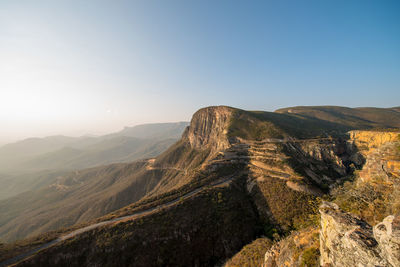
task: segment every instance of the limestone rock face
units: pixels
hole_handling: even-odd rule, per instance
[[[399,141],[399,137],[400,133],[398,132],[382,131],[373,131],[359,130],[349,131],[349,139],[362,151],[371,151],[376,148],[388,142],[392,142]]]
[[[387,258],[390,264],[394,266],[400,266],[400,216],[396,217],[392,215],[385,218],[382,222],[378,224],[373,228],[374,236],[379,244],[380,253],[386,255]]]
[[[205,147],[210,147],[216,150],[221,150],[225,149],[229,147],[229,142],[227,136],[227,131],[231,118],[231,116],[234,110],[233,108],[222,106],[216,106],[214,107],[209,107],[201,109],[194,114],[192,119],[190,125],[184,135],[188,139],[191,146],[196,149],[202,149]]]
[[[321,220],[320,245],[320,250],[321,256],[320,260],[321,266],[386,266],[390,267],[399,266],[399,232],[400,230],[399,217],[389,216],[381,223],[372,228],[370,225],[363,221],[358,219],[351,215],[340,210],[336,204],[325,202],[320,206]]]
[[[299,142],[292,142],[287,145],[288,149],[292,157],[296,157],[299,163],[304,165],[303,169],[310,178],[316,183],[320,185],[331,185],[340,177],[344,177],[349,174],[349,170],[348,166],[351,162],[350,158],[353,151],[347,149],[346,141],[337,139],[327,140],[326,139],[320,140],[310,140],[303,140]],[[336,173],[335,177],[331,177],[326,174],[331,174]]]
[[[400,177],[400,158],[397,151],[398,151],[397,146],[399,145],[400,137],[400,132],[370,131],[350,131],[348,145],[351,147],[356,148],[357,152],[352,154],[354,157],[363,158],[365,162],[359,175],[362,182],[367,182],[369,183],[373,182],[382,183],[383,181],[386,183],[393,183],[393,177]]]
[[[318,254],[318,228],[309,228],[296,232],[294,232],[290,235],[284,239],[276,243],[266,252],[264,260],[262,267],[274,267],[289,266],[294,267],[307,266],[315,266],[318,262],[318,255],[314,255],[314,261],[310,262],[311,261],[306,259],[308,252],[315,251],[315,254]]]

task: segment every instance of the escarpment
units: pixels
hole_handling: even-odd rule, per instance
[[[197,149],[203,149],[206,147],[210,147],[214,150],[223,150],[229,147],[229,142],[227,137],[228,129],[234,109],[229,107],[221,106],[214,107],[209,107],[201,109],[194,114],[189,126],[183,136],[184,140],[187,138],[192,148]]]
[[[276,244],[266,252],[264,266],[318,266],[319,261],[322,266],[399,266],[400,254],[400,244],[398,236],[399,229],[400,200],[399,195],[399,170],[396,166],[400,160],[399,149],[400,145],[399,132],[395,131],[352,131],[348,133],[348,138],[338,146],[331,142],[332,149],[328,149],[335,157],[324,155],[325,159],[333,159],[339,154],[342,164],[335,164],[337,168],[342,165],[343,169],[354,169],[354,178],[341,186],[332,185],[331,198],[347,212],[341,210],[337,204],[325,202],[319,209],[321,215],[320,224],[321,230],[318,242],[313,238],[308,237],[306,242],[304,237],[309,233],[316,230],[305,229],[295,232]],[[316,147],[307,148],[307,145],[303,150],[307,151],[306,155],[319,158],[320,153],[315,151]],[[303,236],[303,244],[299,245],[299,236]]]
[[[350,212],[358,216],[372,225],[382,221],[386,216],[400,212],[400,171],[399,167],[400,163],[400,143],[399,132],[377,131],[351,131],[348,146],[355,151],[351,157],[353,161],[363,165],[355,173],[353,182],[346,182],[345,184],[334,189],[332,193],[336,203],[346,211]]]
[[[398,206],[396,194],[398,167],[396,134],[386,133],[379,137],[380,132],[367,131],[341,132],[331,120],[326,121],[293,113],[252,112],[221,106],[201,109],[194,114],[190,124],[179,141],[158,157],[144,161],[140,173],[151,174],[155,182],[145,196],[138,201],[113,212],[102,219],[125,218],[120,221],[91,230],[43,251],[23,262],[19,266],[33,266],[39,264],[46,266],[71,266],[116,264],[126,266],[201,266],[220,265],[236,254],[227,266],[244,263],[251,252],[258,258],[253,263],[264,262],[264,266],[318,266],[320,252],[326,265],[338,266],[331,262],[342,255],[338,252],[331,257],[328,250],[333,239],[342,250],[353,241],[357,246],[353,252],[366,257],[376,257],[376,263],[391,264],[397,257],[396,250],[392,249],[397,240],[388,229],[396,229],[397,217],[389,217],[374,230],[360,219],[353,219],[333,207],[331,212],[321,207],[327,222],[320,240],[318,226],[321,222],[318,209],[322,198],[328,196],[348,211],[352,209],[370,211],[367,206],[355,205],[372,199],[371,206],[384,207],[389,202],[390,210],[375,209],[388,217]],[[351,194],[345,195],[334,191],[344,184],[352,187]],[[381,195],[367,196],[365,192],[377,192],[376,188],[382,190]],[[371,212],[363,217],[383,221]],[[343,256],[345,265],[354,263]],[[385,190],[389,190],[388,199],[383,198]],[[133,214],[139,214],[133,218],[122,217]],[[343,229],[349,236],[339,234]],[[372,145],[368,143],[371,137],[374,141]],[[272,244],[272,239],[281,240]]]
[[[349,141],[350,144],[356,147],[365,160],[365,163],[362,170],[359,174],[361,181],[366,182],[375,182],[379,180],[387,182],[391,182],[391,178],[395,176],[400,177],[400,132],[382,131],[351,131]]]

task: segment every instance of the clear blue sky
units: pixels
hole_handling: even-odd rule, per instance
[[[400,105],[400,1],[377,0],[343,1],[185,1],[168,0],[152,1],[25,1],[3,0],[0,4],[0,120],[2,131],[0,139],[12,139],[36,135],[102,133],[118,130],[125,125],[134,125],[139,123],[189,120],[193,112],[202,107],[212,105],[228,105],[251,110],[273,110],[283,107],[299,105],[324,105],[392,107]]]

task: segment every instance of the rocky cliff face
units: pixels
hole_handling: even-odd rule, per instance
[[[376,226],[372,227],[365,221],[340,210],[335,204],[325,203],[321,208],[321,223],[320,248],[313,247],[316,243],[310,238],[303,245],[299,245],[299,236],[306,236],[309,231],[295,232],[276,244],[266,253],[264,266],[317,266],[318,256],[321,252],[321,266],[400,266],[399,260],[398,217],[389,214],[398,214],[400,205],[399,177],[399,141],[398,132],[376,131],[350,131],[347,140],[306,140],[299,142],[286,143],[291,158],[296,160],[294,165],[300,167],[306,177],[312,178],[318,184],[330,184],[333,189],[337,185],[332,177],[338,177],[330,174],[343,175],[344,180],[352,170],[357,170],[355,182],[347,182],[350,186],[342,187],[340,196],[334,195],[335,200],[348,210],[355,213]],[[310,262],[314,261],[315,265],[304,265],[304,259]],[[340,182],[341,178],[335,180]]]
[[[229,142],[227,136],[227,131],[230,121],[234,109],[229,107],[221,106],[217,106],[213,107],[209,107],[201,109],[194,114],[189,127],[184,134],[184,138],[188,139],[191,146],[196,149],[203,149],[206,147],[210,147],[216,150],[221,150],[225,149],[229,147]]]
[[[308,228],[301,231],[293,233],[284,239],[274,244],[270,250],[265,254],[265,258],[262,267],[272,267],[291,266],[289,267],[309,266],[310,267],[318,265],[319,246],[318,233],[318,228]]]
[[[336,204],[326,202],[320,207],[321,219],[320,246],[321,259],[321,266],[388,266],[392,267],[400,265],[400,217],[389,216],[383,220],[383,222],[373,227],[361,220],[351,215],[340,210]]]
[[[357,147],[358,154],[365,159],[365,163],[359,175],[361,182],[377,182],[381,183],[383,181],[392,183],[391,177],[396,176],[400,176],[400,157],[399,152],[400,133],[398,132],[360,131],[349,131],[350,138],[349,141],[349,145]]]
[[[399,237],[400,223],[400,217],[391,215],[399,212],[399,167],[400,162],[399,149],[399,132],[381,131],[350,131],[347,144],[348,150],[353,152],[350,158],[356,164],[362,164],[362,169],[358,171],[353,185],[336,197],[336,202],[348,210],[361,216],[364,220],[344,212],[335,204],[325,203],[320,207],[321,219],[320,248],[322,266],[400,266],[400,241]],[[377,226],[371,227],[365,220]]]
[[[370,152],[386,143],[400,141],[399,137],[400,133],[399,132],[385,131],[378,131],[357,130],[349,132],[349,138],[350,142],[356,146],[363,154],[367,154]]]
[[[391,214],[400,213],[400,145],[399,132],[359,131],[351,131],[348,143],[349,150],[354,151],[351,158],[355,164],[359,164],[363,163],[361,168],[356,173],[354,182],[351,183],[347,182],[343,187],[339,187],[334,190],[333,194],[336,198],[335,202],[346,211],[355,214],[372,225],[381,221],[385,217]]]
[[[375,177],[377,172],[385,174],[389,181],[394,181],[393,174],[397,173],[397,162],[391,153],[397,135],[389,133],[366,133],[359,131],[351,132],[349,141],[339,138],[318,138],[319,134],[330,128],[318,121],[308,121],[311,130],[305,135],[296,135],[298,118],[291,116],[242,111],[224,106],[204,108],[195,113],[181,140],[162,155],[147,162],[143,172],[156,171],[161,174],[159,182],[149,194],[134,208],[141,208],[140,203],[145,203],[146,207],[152,207],[176,199],[184,194],[200,190],[189,198],[180,201],[162,211],[156,211],[151,215],[89,232],[76,238],[41,252],[20,266],[53,266],[57,261],[60,266],[80,265],[93,265],[180,266],[210,266],[222,263],[246,244],[263,235],[276,238],[280,234],[292,234],[274,245],[266,254],[264,266],[317,266],[319,258],[318,216],[319,198],[366,163],[361,173],[368,169],[371,177]],[[374,230],[366,223],[342,212],[334,205],[326,204],[321,210],[322,221],[321,240],[322,262],[326,266],[369,266],[369,261],[378,266],[395,266],[398,240],[398,219],[389,217]],[[215,183],[223,178],[231,180],[225,184]],[[126,215],[127,210],[121,209],[118,216]],[[65,251],[71,251],[71,255],[65,256]]]

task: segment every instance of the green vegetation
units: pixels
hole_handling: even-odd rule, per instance
[[[400,119],[399,112],[393,109],[387,108],[351,108],[335,106],[311,106],[309,107],[291,107],[277,110],[276,112],[284,114],[294,114],[306,118],[312,118],[326,122],[335,123],[339,128],[337,129],[345,129],[349,130],[354,129],[388,128],[400,128]]]
[[[317,207],[320,200],[313,196],[305,193],[292,190],[286,186],[286,182],[278,179],[267,179],[267,180],[258,184],[260,190],[254,194],[255,201],[261,203],[265,203],[264,205],[268,207],[268,211],[272,216],[272,218],[264,218],[265,222],[271,220],[280,228],[279,231],[283,233],[287,233],[292,230],[300,229],[316,223],[315,217],[318,213]],[[281,204],[285,202],[285,206]],[[269,235],[271,233],[265,233]]]
[[[301,254],[302,259],[300,265],[300,267],[318,267],[320,266],[319,261],[320,251],[319,253],[319,248],[315,247],[310,247],[303,251],[302,256]]]
[[[390,214],[395,214],[400,212],[400,207],[395,206],[396,200],[399,197],[393,195],[393,187],[382,183],[373,184],[363,183],[357,185],[357,183],[349,181],[338,187],[332,192],[334,202],[339,205],[340,208],[345,211],[356,215],[370,224],[373,225],[381,221]]]
[[[89,169],[59,177],[54,185],[43,187],[38,190],[30,191],[6,200],[0,201],[0,235],[3,240],[9,241],[35,235],[47,231],[70,226],[74,224],[88,221],[114,211],[140,199],[145,195],[156,185],[163,175],[163,171],[157,170],[143,171],[144,162],[137,162],[129,164],[117,164]],[[26,225],[26,221],[31,222]]]
[[[40,253],[20,266],[38,264],[45,266],[50,266],[54,259],[58,258],[58,266],[81,266],[88,263],[102,265],[128,265],[134,262],[136,266],[157,266],[161,265],[176,266],[190,266],[194,263],[201,266],[210,266],[222,263],[220,259],[226,259],[230,257],[244,245],[252,240],[258,235],[257,228],[257,216],[245,192],[240,189],[243,182],[240,178],[235,185],[207,190],[177,205],[137,220],[118,223],[110,227],[99,228],[85,233],[60,245],[51,248],[45,253]],[[60,257],[60,253],[69,253],[69,258]]]
[[[0,241],[0,262],[6,259],[16,256],[40,245],[48,242],[58,237],[59,233],[63,231],[63,229],[61,229],[57,231],[50,231],[34,237],[22,240],[20,240],[11,244],[6,244],[8,243],[2,244]]]
[[[243,247],[236,255],[226,262],[225,267],[260,267],[263,263],[265,254],[269,248],[270,249],[273,243],[270,239],[263,237],[255,240],[249,244]]]
[[[240,110],[234,112],[229,128],[228,136],[233,137],[239,137],[250,140],[261,140],[267,138],[283,138],[283,132],[279,129],[275,127],[275,125],[268,121],[264,120],[260,120],[259,118],[255,117],[253,113]]]
[[[55,186],[35,192],[27,192],[23,197],[7,200],[18,208],[0,219],[7,225],[0,229],[0,234],[11,236],[16,233],[38,232],[70,225],[81,222],[85,225],[142,211],[173,201],[173,205],[155,210],[149,215],[88,231],[36,255],[20,266],[29,265],[53,266],[56,259],[59,266],[105,265],[170,266],[201,266],[220,265],[235,254],[226,266],[258,266],[262,263],[266,250],[276,241],[274,247],[290,251],[289,258],[301,266],[317,266],[319,259],[318,229],[319,221],[318,209],[321,199],[311,194],[329,193],[329,186],[334,184],[334,180],[343,176],[344,167],[336,162],[336,158],[323,155],[342,150],[346,152],[346,141],[341,139],[346,131],[357,128],[366,129],[385,127],[387,122],[379,123],[380,117],[394,111],[379,109],[375,118],[366,110],[367,115],[360,114],[365,110],[336,107],[300,107],[290,111],[266,112],[234,110],[227,129],[222,129],[232,141],[236,137],[259,141],[268,138],[276,138],[289,140],[272,146],[273,150],[262,162],[266,167],[265,175],[258,180],[257,171],[264,175],[263,171],[256,169],[253,174],[247,156],[254,156],[272,148],[263,148],[263,142],[255,142],[255,152],[240,148],[241,164],[230,158],[235,146],[225,151],[217,151],[211,146],[198,149],[191,147],[188,134],[151,162],[146,161],[127,164],[115,164],[81,171],[58,178]],[[334,200],[347,210],[355,212],[371,221],[380,220],[382,216],[397,209],[394,204],[387,208],[387,203],[393,203],[396,194],[390,191],[388,185],[377,179],[377,185],[357,186],[349,182],[342,185],[334,193]],[[204,109],[195,122],[203,126],[199,118],[207,117],[207,128],[213,127],[214,119],[208,117],[218,111],[225,116],[229,116],[224,107],[213,110]],[[232,183],[214,186],[212,182],[234,176]],[[33,219],[30,228],[18,225],[18,220],[25,221],[28,217]],[[38,244],[43,241],[29,241],[16,252]],[[12,246],[6,245],[1,248],[5,255],[10,254]],[[183,196],[201,187],[202,190],[188,198]],[[398,127],[396,118],[388,126]],[[52,203],[38,202],[39,196]],[[7,205],[0,201],[0,211]],[[311,169],[315,175],[308,174]],[[252,186],[251,193],[246,190]]]
[[[399,133],[397,140],[398,138],[399,143],[397,145],[397,154],[396,152],[397,157],[400,157],[400,135]]]

